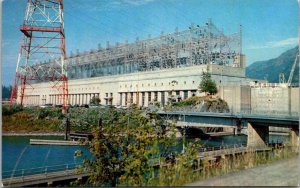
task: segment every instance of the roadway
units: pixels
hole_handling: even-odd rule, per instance
[[[185,186],[299,186],[299,156],[298,156],[287,159],[285,159],[268,164],[266,164],[254,167],[253,168],[231,173],[225,175],[212,178],[187,184]]]

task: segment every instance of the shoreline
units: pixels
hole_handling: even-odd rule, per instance
[[[52,133],[34,132],[23,133],[17,132],[2,132],[2,136],[63,136],[66,134],[64,133],[58,133],[60,132],[54,133],[56,132]]]

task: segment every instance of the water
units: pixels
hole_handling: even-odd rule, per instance
[[[60,146],[38,145],[30,145],[28,141],[32,138],[41,139],[63,139],[63,137],[52,136],[50,137],[45,136],[41,137],[16,136],[3,136],[2,141],[2,161],[2,171],[15,171],[23,169],[37,168],[47,166],[51,166],[68,164],[75,163],[81,163],[83,159],[81,158],[75,158],[74,154],[76,150],[81,150],[85,153],[89,152],[86,146]]]
[[[60,165],[76,163],[81,163],[83,159],[81,158],[75,158],[74,154],[76,150],[82,150],[86,154],[88,154],[88,150],[87,146],[61,146],[39,145],[30,145],[28,141],[32,138],[45,139],[64,139],[60,136],[42,136],[38,137],[34,136],[29,137],[27,136],[3,136],[2,143],[3,141],[2,152],[2,171],[16,171],[24,169],[38,168],[40,167]],[[243,135],[237,136],[226,136],[214,137],[206,139],[201,139],[201,143],[206,147],[210,147],[223,145],[246,144],[247,140],[247,136]],[[289,137],[288,136],[272,135],[270,137],[270,142],[284,142],[288,141]],[[178,149],[182,151],[182,143],[179,139],[178,144],[179,145]],[[187,138],[187,140],[192,140],[192,138]]]

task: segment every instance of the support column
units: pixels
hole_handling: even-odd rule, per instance
[[[91,96],[91,94],[87,94],[87,104],[90,104]]]
[[[85,94],[82,94],[82,104],[85,104]]]
[[[139,106],[142,106],[142,92],[139,92]]]
[[[157,100],[160,104],[161,106],[162,102],[162,92],[160,90],[158,93],[157,99],[158,98]]]
[[[248,122],[248,131],[247,146],[250,147],[266,147],[269,141],[269,127],[267,126],[255,125]]]
[[[147,107],[149,105],[148,98],[149,93],[147,92],[145,92],[145,99],[144,103],[146,103],[143,105]]]
[[[181,98],[181,100],[184,100],[184,91],[180,91],[179,94]]]
[[[188,98],[192,97],[192,93],[189,89],[188,94]]]
[[[155,96],[154,92],[151,92],[151,101],[149,102],[156,102],[154,100]]]
[[[299,145],[299,129],[297,128],[292,128],[290,134],[290,141],[294,151],[298,151]]]
[[[132,101],[132,105],[133,104],[139,105],[135,103],[137,103],[136,98],[137,100],[137,93],[135,92],[133,92],[132,99],[133,97]]]

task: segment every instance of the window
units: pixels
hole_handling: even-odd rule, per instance
[[[158,100],[158,92],[154,92],[154,101],[157,102]]]
[[[165,92],[161,92],[161,101],[163,107],[165,104]]]
[[[145,102],[145,94],[146,93],[142,92],[142,106],[144,106]]]
[[[188,97],[188,91],[184,91],[184,99],[187,99]]]
[[[194,84],[195,82],[196,81],[191,82]]]
[[[113,97],[113,93],[110,93],[110,96]]]
[[[186,84],[186,81],[184,81],[184,84]]]
[[[128,97],[127,99],[128,96],[126,92],[125,94],[125,106],[127,106],[128,102]]]
[[[108,97],[108,93],[105,93],[105,96]]]
[[[160,84],[163,86],[163,83]]]
[[[176,95],[180,95],[180,91],[176,91]]]
[[[151,102],[151,92],[148,92],[148,102]]]

